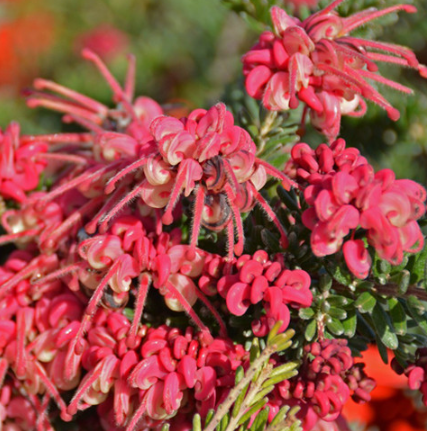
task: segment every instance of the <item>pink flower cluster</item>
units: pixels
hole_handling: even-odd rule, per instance
[[[48,154],[47,155],[48,145],[41,140],[35,140],[32,142],[25,142],[20,136],[20,128],[17,123],[13,123],[4,131],[0,130],[0,197],[7,199],[11,199],[19,203],[23,203],[26,199],[26,192],[36,189],[39,183],[40,175],[46,167]]]
[[[282,321],[282,327],[278,330],[283,331],[287,329],[290,321],[290,315],[289,306],[296,309],[310,306],[313,298],[310,289],[311,279],[307,272],[300,270],[294,270],[284,269],[284,265],[278,261],[270,261],[267,252],[259,250],[252,255],[242,255],[235,263],[231,269],[227,268],[228,274],[222,276],[216,283],[218,292],[226,301],[228,310],[237,317],[245,314],[251,305],[262,303],[265,314],[252,322],[252,329],[255,336],[265,337],[277,321]],[[206,284],[206,279],[201,281]]]
[[[415,357],[415,362],[408,365],[408,367],[403,370],[394,359],[392,365],[400,375],[404,372],[408,379],[408,385],[411,390],[417,390],[421,392],[422,396],[422,400],[425,406],[427,406],[427,347],[417,349]]]
[[[305,355],[298,376],[279,384],[277,389],[284,400],[291,405],[297,405],[302,408],[298,414],[304,421],[304,430],[311,430],[320,418],[324,421],[335,421],[341,412],[342,408],[351,395],[358,402],[370,401],[370,392],[375,388],[375,382],[364,374],[362,364],[355,364],[346,340],[336,339],[325,339],[304,347]]]
[[[14,290],[3,291],[0,303],[0,381],[6,380],[0,399],[0,418],[6,427],[9,419],[14,420],[15,430],[50,429],[47,423],[49,400],[53,399],[59,407],[63,420],[70,420],[79,411],[96,405],[102,411],[105,405],[112,405],[111,413],[103,416],[105,429],[156,429],[172,418],[177,427],[190,424],[193,413],[199,412],[204,416],[210,408],[215,408],[224,398],[234,383],[236,367],[246,363],[248,354],[242,346],[236,345],[228,338],[212,338],[205,343],[203,333],[197,334],[189,327],[183,334],[179,329],[164,326],[154,329],[138,323],[135,340],[130,347],[128,340],[133,326],[122,313],[101,308],[96,311],[89,329],[81,340],[84,349],[79,353],[75,353],[75,341],[82,324],[81,320],[87,300],[80,292],[75,293],[58,279],[43,282],[34,286],[28,278],[21,279]],[[13,253],[1,270],[2,288],[32,262],[30,253],[18,251]],[[60,396],[68,390],[76,390],[68,407]],[[44,263],[39,267],[47,270]]]
[[[311,247],[314,254],[319,257],[335,254],[342,248],[348,268],[357,278],[365,278],[370,273],[371,259],[362,237],[365,237],[369,245],[373,247],[380,257],[397,266],[402,262],[404,252],[416,252],[422,249],[425,241],[417,221],[425,212],[426,191],[422,186],[410,180],[396,180],[393,172],[387,168],[375,173],[373,168],[355,148],[345,148],[345,141],[339,138],[330,147],[322,143],[315,151],[302,142],[293,147],[287,169],[288,173],[296,179],[309,207],[303,213],[302,220],[305,226],[311,230]]]
[[[259,41],[243,58],[243,71],[246,78],[246,87],[248,94],[256,99],[260,99],[265,107],[270,110],[285,110],[298,108],[299,100],[305,104],[303,123],[309,110],[312,125],[333,141],[339,133],[342,115],[358,117],[364,115],[366,111],[365,99],[372,101],[387,111],[388,116],[393,120],[397,120],[400,114],[367,80],[378,82],[402,92],[410,94],[412,90],[398,83],[387,79],[376,73],[379,69],[375,62],[384,62],[413,68],[419,71],[422,76],[427,77],[427,68],[419,64],[415,56],[409,49],[396,45],[372,41],[350,36],[349,33],[370,21],[390,13],[401,10],[414,14],[417,10],[411,5],[396,5],[380,11],[368,9],[345,18],[340,17],[334,10],[343,0],[335,0],[322,10],[311,15],[302,22],[296,18],[288,16],[286,12],[278,7],[273,7],[271,11],[274,32],[266,31],[260,37]]]

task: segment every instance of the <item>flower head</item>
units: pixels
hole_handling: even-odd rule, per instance
[[[375,173],[373,168],[356,148],[345,148],[345,141],[339,138],[329,147],[322,143],[315,151],[306,144],[301,143],[294,146],[291,153],[291,159],[287,167],[299,183],[307,203],[310,207],[303,212],[302,219],[305,226],[311,230],[311,246],[315,256],[327,256],[338,252],[342,247],[347,265],[352,273],[360,279],[368,276],[371,265],[371,259],[362,239],[355,239],[354,235],[357,228],[362,228],[368,242],[376,251],[380,257],[395,265],[402,262],[404,252],[417,252],[423,248],[424,238],[417,221],[425,212],[426,191],[423,187],[411,180],[396,180],[393,172],[387,168]]]
[[[311,116],[312,124],[332,141],[339,134],[341,115],[362,116],[367,111],[364,99],[374,102],[384,109],[392,120],[397,120],[400,114],[367,80],[378,82],[400,91],[410,94],[412,90],[402,85],[387,79],[376,73],[378,68],[375,62],[383,62],[410,67],[419,71],[422,76],[427,77],[427,68],[419,64],[414,54],[408,49],[400,46],[367,40],[349,35],[352,31],[370,21],[392,12],[402,10],[412,14],[417,10],[411,5],[396,5],[380,11],[369,9],[345,18],[340,17],[334,10],[343,0],[336,0],[322,10],[313,14],[302,22],[295,18],[288,16],[285,11],[275,6],[271,10],[274,32],[267,31],[262,34],[258,43],[243,57],[244,71],[246,78],[246,88],[250,96],[261,100],[266,108],[272,110],[282,110],[295,109],[300,101],[306,104]]]

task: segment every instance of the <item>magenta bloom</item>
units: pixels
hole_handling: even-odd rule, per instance
[[[356,148],[345,148],[345,140],[339,139],[329,147],[322,143],[316,150],[312,150],[307,144],[301,143],[294,146],[291,153],[291,160],[287,167],[295,176],[310,208],[304,211],[302,218],[304,225],[311,230],[311,245],[313,253],[319,257],[335,254],[343,247],[344,257],[351,272],[358,278],[367,278],[371,264],[369,253],[361,239],[353,239],[357,229],[362,228],[368,242],[376,251],[380,257],[395,265],[402,263],[404,251],[415,253],[423,248],[424,238],[417,221],[425,212],[426,191],[423,187],[411,180],[396,180],[393,172],[387,168],[376,173],[373,168]],[[346,237],[351,233],[351,239]]]
[[[378,68],[375,62],[383,62],[410,67],[419,71],[422,76],[427,77],[427,68],[419,64],[413,53],[408,49],[400,46],[367,40],[349,36],[352,31],[368,22],[391,12],[402,10],[411,13],[417,12],[415,8],[409,5],[396,5],[380,11],[369,9],[345,18],[340,17],[334,10],[344,0],[335,0],[330,5],[301,22],[297,19],[287,15],[285,11],[277,7],[272,7],[271,14],[274,28],[274,32],[267,31],[262,34],[259,41],[243,58],[243,71],[246,78],[246,88],[250,96],[262,101],[265,107],[270,110],[285,110],[297,108],[300,101],[306,104],[302,120],[309,109],[312,124],[332,141],[339,134],[341,115],[362,116],[366,111],[365,99],[370,100],[385,109],[392,120],[397,120],[400,114],[367,80],[375,81],[405,93],[412,93],[411,89],[387,79],[376,73]]]

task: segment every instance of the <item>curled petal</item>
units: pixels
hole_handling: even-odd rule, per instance
[[[362,240],[349,240],[344,243],[343,250],[344,257],[347,265],[350,270],[357,278],[362,279],[366,278],[368,276],[371,266],[371,259],[369,254]]]
[[[238,316],[242,316],[246,312],[250,305],[251,289],[249,284],[239,282],[234,284],[228,292],[226,299],[227,307],[231,313]]]

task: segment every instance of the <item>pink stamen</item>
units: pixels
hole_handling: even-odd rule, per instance
[[[256,162],[258,165],[262,165],[268,174],[282,181],[282,186],[288,191],[293,187],[297,188],[298,187],[297,183],[292,180],[282,172],[277,169],[262,159],[256,158]]]
[[[135,186],[131,192],[125,195],[123,199],[122,199],[106,214],[101,218],[101,223],[99,226],[99,232],[104,233],[108,230],[108,226],[111,220],[118,215],[121,210],[128,205],[136,198],[139,196],[144,187],[144,181]]]
[[[88,163],[88,159],[80,156],[67,154],[55,153],[38,153],[35,158],[38,159],[44,159],[53,160],[72,163],[79,164],[86,164]]]
[[[80,104],[104,117],[108,114],[108,107],[97,101],[77,92],[63,86],[52,81],[47,80],[38,78],[34,82],[34,87],[39,90],[49,90],[55,92],[75,101]]]
[[[227,331],[226,326],[224,321],[216,309],[205,295],[198,288],[197,287],[195,292],[197,296],[209,310],[218,322],[220,329],[220,336],[223,337],[227,337]]]
[[[81,269],[81,264],[71,264],[67,266],[57,270],[45,276],[35,280],[31,280],[31,284],[33,285],[37,285],[46,283],[54,280],[59,279],[69,274],[77,271]]]
[[[18,310],[16,317],[17,327],[17,336],[16,341],[17,345],[16,352],[16,376],[20,379],[25,378],[27,369],[26,364],[27,359],[26,358],[25,341],[28,328],[31,328],[34,310],[28,307]]]
[[[64,420],[64,414],[70,421],[72,417],[67,415],[67,407],[64,402],[55,386],[46,374],[44,369],[37,360],[33,360],[36,370],[37,374],[40,378],[51,397],[57,404],[61,411],[61,416]]]
[[[82,222],[85,216],[92,213],[102,202],[104,199],[103,195],[93,199],[82,206],[81,208],[77,209],[65,220],[51,233],[44,239],[40,246],[43,249],[47,248],[51,251],[55,249],[58,245],[58,241],[62,237],[66,238],[66,232],[70,230],[75,225]]]
[[[231,187],[229,184],[225,184],[225,189],[229,205],[232,211],[233,217],[236,225],[237,233],[237,242],[234,246],[234,252],[238,257],[243,253],[244,243],[244,233],[242,221],[241,217],[240,212],[235,203],[234,200]]]
[[[414,68],[418,68],[418,62],[415,56],[415,54],[408,49],[394,44],[389,44],[381,42],[374,41],[368,40],[352,37],[342,37],[339,42],[344,42],[349,43],[357,47],[361,46],[380,50],[389,52],[395,55],[401,56],[408,61],[408,65]]]
[[[140,277],[140,282],[137,295],[133,320],[130,328],[128,333],[127,344],[129,348],[134,349],[137,344],[137,335],[138,329],[141,319],[148,291],[152,281],[150,274],[145,272]]]
[[[125,81],[124,91],[129,101],[132,101],[134,97],[136,70],[136,59],[134,55],[130,54],[129,54],[127,58],[128,58],[128,68]]]
[[[184,308],[186,312],[198,327],[201,332],[208,334],[210,334],[209,330],[197,315],[192,307],[188,302],[186,298],[180,293],[170,281],[166,281],[166,286],[179,301]]]
[[[36,258],[29,262],[27,266],[17,273],[0,287],[0,297],[1,299],[5,297],[13,287],[15,287],[20,281],[25,279],[29,277],[37,268],[39,263],[38,258]]]
[[[46,98],[42,99],[31,98],[27,100],[27,105],[31,108],[43,107],[49,109],[61,112],[67,114],[76,115],[79,117],[86,119],[95,124],[101,124],[102,121],[98,115],[91,112],[84,108],[80,108],[68,102],[64,101],[62,102],[58,101],[50,100]]]
[[[119,202],[121,197],[125,192],[128,186],[121,186],[113,192],[98,212],[92,219],[89,223],[86,224],[85,229],[88,234],[91,235],[95,233],[99,224],[104,216]]]
[[[134,431],[138,424],[138,423],[142,417],[146,410],[147,400],[147,394],[146,394],[143,399],[141,403],[134,414],[130,422],[125,431]]]
[[[151,156],[147,156],[137,160],[130,164],[120,171],[110,179],[107,183],[105,188],[105,192],[106,194],[110,194],[115,188],[116,183],[125,177],[125,176],[142,167],[149,161],[150,157]]]
[[[379,75],[374,74],[368,71],[366,71],[362,69],[363,70],[358,70],[358,74],[367,78],[383,84],[388,86],[394,89],[402,92],[408,94],[413,94],[413,90],[407,87],[396,82],[390,80]]]
[[[199,185],[196,193],[196,197],[194,207],[192,224],[190,244],[190,249],[187,253],[187,255],[190,260],[194,259],[195,255],[195,249],[197,245],[199,232],[200,232],[201,222],[204,205],[206,193],[204,187],[201,185]]]
[[[79,409],[79,403],[81,399],[100,376],[102,369],[100,365],[102,363],[109,357],[107,356],[93,369],[83,378],[76,393],[74,395],[67,410],[69,415],[74,416]]]
[[[281,236],[282,247],[286,249],[288,246],[288,241],[286,232],[276,215],[271,208],[268,203],[260,193],[255,188],[252,183],[249,183],[249,187],[251,188],[255,198],[257,202],[266,213],[268,217],[274,224],[279,231]]]
[[[104,129],[97,124],[94,123],[78,116],[73,114],[68,114],[64,116],[63,115],[62,121],[65,123],[74,123],[78,124],[82,127],[87,129],[95,133],[100,134],[104,133],[105,131]]]
[[[393,56],[379,53],[372,52],[368,52],[367,55],[369,58],[375,61],[396,64],[401,66],[405,66],[410,67],[407,60],[403,58]]]
[[[118,268],[120,264],[120,260],[118,258],[112,265],[103,278],[91,297],[85,311],[81,324],[74,340],[70,343],[70,347],[74,347],[74,350],[77,355],[81,354],[84,346],[81,341],[81,337],[82,338],[102,298],[105,289],[109,281],[114,275]]]
[[[334,41],[328,41],[333,46],[334,50],[342,52],[342,53],[351,57],[358,58],[360,59],[367,64],[367,67],[369,71],[375,72],[378,70],[378,66],[366,55],[360,52],[353,47],[352,49],[350,46],[346,46],[346,44],[338,43]]]
[[[397,5],[378,11],[371,11],[371,13],[365,15],[363,12],[354,15],[350,18],[344,20],[344,24],[343,33],[349,33],[353,30],[371,21],[396,11],[404,11],[408,13],[416,13],[417,9],[413,6],[409,5]]]
[[[231,191],[234,199],[235,199],[237,191],[239,190],[239,184],[234,172],[234,171],[229,161],[225,158],[223,158],[223,161],[226,175],[229,180],[231,184],[232,189]]]
[[[40,230],[41,229],[29,229],[31,230],[27,230],[13,234],[3,235],[0,238],[0,245],[1,245],[19,240],[30,240],[34,238],[39,234]]]
[[[322,10],[317,13],[322,14],[320,15],[326,14],[332,11],[338,7],[344,0],[335,0],[327,6]]]
[[[167,225],[171,224],[173,222],[173,218],[172,213],[181,193],[183,186],[187,173],[187,165],[185,162],[181,162],[178,171],[175,182],[173,186],[169,201],[165,209],[165,211],[162,217],[162,222]]]
[[[226,258],[228,262],[232,262],[234,259],[234,226],[231,220],[227,223],[226,227],[227,231],[227,258]]]
[[[362,99],[360,97],[359,104],[360,109],[358,111],[354,111],[347,114],[346,114],[347,116],[356,117],[362,117],[366,114],[367,110],[367,106],[366,102]]]
[[[89,142],[93,140],[93,136],[88,133],[60,133],[56,134],[34,135],[24,135],[20,138],[23,142],[42,141],[47,143],[51,143],[55,144],[59,143],[80,144],[85,142]]]
[[[297,59],[295,55],[294,55],[290,57],[288,69],[289,67],[289,96],[290,94],[289,106],[291,109],[295,109],[299,106],[299,102],[296,96],[296,84],[298,69]]]
[[[88,180],[93,180],[97,179],[107,172],[114,169],[122,163],[121,159],[117,161],[105,166],[99,167],[99,165],[90,168],[85,172],[72,180],[58,187],[50,192],[42,198],[37,202],[37,206],[42,209],[46,204],[67,191],[72,189],[76,187],[84,182]]]

